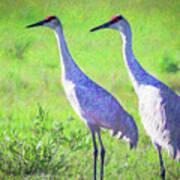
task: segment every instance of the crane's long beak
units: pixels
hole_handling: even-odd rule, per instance
[[[112,24],[110,22],[106,22],[108,23],[105,23],[90,30],[90,32],[92,32],[100,29],[107,28]]]
[[[37,22],[37,23],[26,26],[26,28],[29,28],[38,26],[42,26],[45,22],[45,20],[44,20]]]

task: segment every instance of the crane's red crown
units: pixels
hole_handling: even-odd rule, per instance
[[[51,21],[52,19],[56,19],[56,16],[52,15],[50,15],[46,17],[45,20],[47,21]]]
[[[111,23],[115,23],[123,19],[124,18],[120,15],[114,15],[116,16],[112,16],[110,20]]]

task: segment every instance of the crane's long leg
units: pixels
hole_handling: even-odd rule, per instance
[[[98,151],[96,143],[95,132],[93,131],[91,131],[93,140],[94,152],[94,180],[96,180],[96,169],[97,159]]]
[[[103,180],[104,166],[105,150],[105,149],[102,142],[100,134],[100,131],[98,131],[98,136],[101,148],[101,165],[100,174],[101,180]]]
[[[158,151],[159,159],[160,167],[160,171],[161,179],[164,180],[165,180],[165,170],[163,161],[161,151],[161,147],[158,145],[156,145],[157,151]]]

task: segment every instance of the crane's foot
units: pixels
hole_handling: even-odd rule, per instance
[[[166,169],[162,168],[161,169],[160,175],[162,180],[165,180],[165,170]]]

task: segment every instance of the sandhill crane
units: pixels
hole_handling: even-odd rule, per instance
[[[91,32],[99,29],[106,28],[111,28],[119,31],[123,41],[123,48],[122,46],[124,60],[131,80],[134,88],[139,100],[139,110],[143,125],[147,133],[151,138],[153,144],[158,152],[160,165],[161,169],[160,170],[161,179],[165,180],[165,170],[162,158],[161,152],[161,148],[165,148],[168,152],[171,157],[179,159],[180,157],[180,97],[167,86],[157,79],[145,71],[135,58],[133,53],[132,46],[132,37],[130,25],[127,21],[122,15],[118,14],[119,15],[114,16],[106,23],[90,30]]]
[[[84,74],[76,64],[69,53],[63,33],[62,24],[56,16],[48,16],[43,20],[37,23],[27,26],[29,28],[39,26],[46,26],[51,28],[55,32],[60,53],[61,64],[62,68],[62,82],[67,97],[74,110],[82,120],[84,120],[86,124],[90,130],[93,139],[94,153],[94,180],[96,179],[96,164],[98,151],[96,143],[96,135],[97,133],[100,144],[101,150],[101,165],[100,174],[101,180],[103,179],[103,175],[105,151],[101,138],[100,133],[100,128],[104,128],[112,130],[112,136],[113,136],[119,133],[119,138],[124,138],[130,144],[130,148],[136,147],[138,139],[138,130],[133,118],[130,114],[126,112],[114,97],[108,92],[90,79]]]

